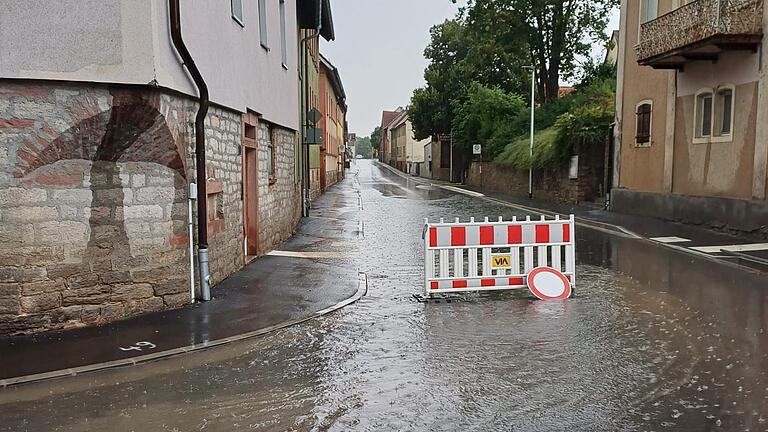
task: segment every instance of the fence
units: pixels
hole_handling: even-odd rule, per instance
[[[475,222],[473,217],[469,223],[461,223],[458,218],[452,223],[447,223],[442,219],[437,223],[430,223],[426,219],[423,234],[425,250],[425,272],[424,287],[426,296],[442,293],[528,288],[528,275],[535,267],[550,267],[562,273],[573,287],[575,283],[574,218],[572,214],[568,219],[562,219],[558,216],[550,219],[542,216],[540,220],[531,220],[529,216],[524,220],[503,221],[501,217],[494,223],[487,218],[482,222]]]

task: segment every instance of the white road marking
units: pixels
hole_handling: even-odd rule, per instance
[[[433,184],[433,186],[437,186],[443,189],[444,189],[459,193],[475,197],[482,197],[485,195],[483,194],[478,192],[467,190],[465,189],[452,186]]]
[[[275,256],[297,258],[311,259],[330,258],[345,258],[349,256],[346,252],[308,252],[286,251],[274,250],[266,255]]]
[[[660,237],[650,238],[650,240],[656,241],[662,243],[668,244],[673,243],[679,243],[688,242],[692,241],[689,239],[678,237],[672,236],[670,237]]]
[[[753,244],[731,245],[708,246],[690,247],[691,249],[706,253],[718,253],[722,251],[737,252],[744,252],[755,251],[768,250],[768,243],[755,243]]]

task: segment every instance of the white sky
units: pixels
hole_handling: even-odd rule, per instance
[[[459,8],[448,0],[332,0],[333,15],[336,34],[336,41],[322,44],[321,51],[339,70],[347,96],[350,132],[366,137],[380,122],[382,110],[391,110],[408,104],[414,89],[424,85],[423,72],[428,63],[422,54],[428,42],[430,27],[454,16]],[[619,19],[617,10],[609,26],[610,30],[617,29]],[[595,56],[602,55],[603,47],[596,47]]]

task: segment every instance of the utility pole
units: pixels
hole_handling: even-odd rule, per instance
[[[524,66],[523,68],[531,71],[531,104],[530,108],[531,112],[530,121],[530,135],[529,158],[529,189],[528,191],[529,199],[533,199],[533,159],[534,137],[535,111],[535,66],[532,65],[528,66]]]
[[[449,175],[449,182],[453,183],[453,130],[451,127],[450,136],[450,161],[449,168],[450,166]]]

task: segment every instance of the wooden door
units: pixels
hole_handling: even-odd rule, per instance
[[[258,152],[256,148],[245,147],[245,179],[244,198],[245,216],[246,254],[249,256],[254,256],[258,254]]]
[[[325,191],[327,183],[326,172],[326,150],[321,146],[320,169],[319,175],[320,177],[320,187],[321,191]]]

